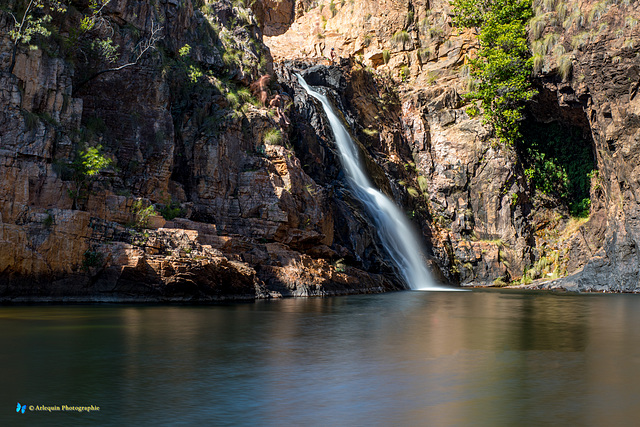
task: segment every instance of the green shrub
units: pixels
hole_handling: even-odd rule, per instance
[[[410,71],[408,67],[406,66],[402,66],[400,69],[400,79],[404,82],[405,82],[409,79],[410,73]]]
[[[526,177],[532,187],[536,191],[556,198],[567,207],[572,216],[588,216],[590,205],[590,190],[592,178],[597,175],[593,171],[595,167],[593,157],[591,141],[583,139],[581,129],[563,126],[557,123],[548,124],[525,122],[523,128],[524,140],[518,145],[524,164]]]
[[[426,35],[429,34],[430,24],[428,17],[425,17],[419,22],[418,27],[421,32]]]
[[[267,145],[282,145],[283,140],[283,136],[280,130],[276,129],[271,129],[266,131],[263,138],[263,142]]]
[[[226,98],[231,108],[234,109],[240,105],[240,98],[237,92],[231,91],[230,91],[226,94]]]
[[[406,23],[407,25],[411,25],[414,21],[415,17],[415,14],[413,10],[409,10],[407,13],[406,18]]]
[[[428,62],[428,61],[430,57],[430,53],[431,53],[429,48],[422,48],[417,51],[418,58],[420,62],[424,63]]]
[[[544,55],[539,54],[535,54],[533,57],[533,72],[537,74],[541,71],[544,65],[544,59],[545,59]]]
[[[422,193],[426,193],[428,189],[428,183],[427,179],[423,176],[418,176],[417,180],[419,188]]]
[[[58,165],[61,176],[64,181],[73,181],[73,188],[68,189],[69,196],[73,199],[73,209],[78,209],[77,204],[78,200],[85,197],[91,183],[94,180],[98,177],[99,173],[112,165],[112,161],[102,153],[102,145],[94,147],[85,147],[82,149],[78,148],[75,154],[75,158],[70,164],[66,163]]]
[[[531,19],[529,23],[529,33],[532,40],[538,40],[543,32],[547,24],[547,20],[546,15],[539,15]]]
[[[239,98],[242,103],[250,103],[254,105],[258,104],[257,103],[257,100],[253,97],[249,88],[243,87],[239,89],[238,88],[237,94]]]
[[[587,19],[589,23],[599,20],[606,12],[611,2],[610,0],[602,0],[594,5],[588,15]]]
[[[402,30],[397,32],[393,35],[391,39],[391,43],[395,46],[400,46],[400,47],[404,46],[404,44],[409,42],[410,40],[410,36],[408,32],[404,30]]]
[[[43,221],[43,224],[45,228],[49,228],[54,224],[55,220],[54,216],[49,212],[47,216]]]
[[[412,197],[414,197],[414,198],[419,196],[419,192],[414,188],[412,187],[408,187],[407,190],[408,194]]]
[[[159,212],[163,217],[164,219],[168,220],[172,220],[184,214],[183,210],[178,202],[171,201],[162,207]]]
[[[97,267],[102,265],[104,256],[101,252],[88,250],[84,253],[83,268],[87,269],[90,267]]]
[[[150,205],[145,207],[143,200],[139,199],[135,200],[132,206],[132,211],[135,216],[135,223],[133,224],[134,228],[139,229],[145,228],[148,226],[150,217],[157,215],[154,205]]]
[[[496,278],[493,282],[493,286],[498,287],[504,287],[508,285],[503,279],[503,278],[498,277],[500,278]]]
[[[571,58],[569,54],[565,54],[560,56],[558,60],[558,73],[564,82],[566,81],[570,75],[572,70],[572,62]]]
[[[390,52],[387,50],[383,50],[382,54],[383,60],[383,61],[386,65],[389,61],[390,59]]]

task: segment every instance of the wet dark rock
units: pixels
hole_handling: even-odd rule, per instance
[[[318,65],[309,68],[303,71],[302,75],[309,85],[314,86],[322,86],[330,88],[339,93],[343,93],[346,89],[347,84],[340,67],[330,66]]]

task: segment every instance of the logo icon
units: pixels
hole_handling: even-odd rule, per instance
[[[16,412],[24,414],[26,409],[26,405],[22,405],[19,403],[17,403],[17,405]]]

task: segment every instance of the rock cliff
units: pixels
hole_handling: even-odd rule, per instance
[[[9,33],[15,23],[9,11],[24,10],[23,1],[11,0],[0,13],[0,295],[4,301],[200,301],[377,292],[402,288],[366,217],[347,189],[324,117],[295,83],[294,70],[329,91],[367,157],[367,169],[377,185],[400,204],[422,232],[432,269],[440,281],[470,285],[518,283],[528,287],[594,291],[636,291],[639,279],[637,186],[640,71],[638,38],[640,7],[630,2],[540,2],[530,26],[531,46],[538,58],[534,82],[539,94],[527,108],[525,128],[528,134],[568,141],[592,157],[593,169],[587,191],[590,202],[588,218],[575,218],[566,199],[534,189],[527,172],[532,157],[526,146],[504,147],[496,142],[489,127],[468,114],[469,62],[478,49],[475,32],[452,27],[448,0],[256,1],[246,8],[243,2],[174,0],[146,3],[112,0],[97,12],[84,1],[71,1],[65,12],[51,12],[50,35],[15,44]],[[264,90],[271,95],[282,92],[289,126],[260,102],[259,77],[273,75]],[[109,161],[94,175],[87,167],[95,157]],[[332,47],[340,57],[333,67],[327,59]],[[78,32],[88,17],[95,26]]]
[[[452,27],[452,11],[448,1],[364,0],[356,2],[300,2],[305,6],[286,33],[264,38],[276,60],[304,57],[326,63],[331,48],[378,79],[393,83],[398,105],[387,104],[385,114],[381,114],[382,94],[361,85],[350,96],[349,104],[357,116],[374,159],[377,153],[385,153],[384,164],[392,181],[404,188],[397,200],[411,208],[440,267],[449,280],[466,285],[519,283],[528,287],[591,291],[637,291],[638,282],[637,229],[635,191],[636,146],[638,141],[637,97],[640,48],[637,42],[640,8],[633,2],[599,1],[561,2],[534,2],[535,16],[529,24],[529,40],[536,65],[533,81],[539,95],[526,107],[525,140],[539,134],[541,140],[557,140],[589,158],[583,162],[592,170],[587,181],[588,215],[575,216],[571,200],[534,189],[529,176],[531,159],[526,142],[515,147],[503,147],[494,140],[491,129],[466,113],[470,103],[463,98],[473,84],[469,74],[469,59],[474,57],[479,46],[474,32]],[[560,164],[566,171],[575,164]],[[398,174],[398,169],[408,170],[408,175]]]
[[[272,69],[271,57],[261,41],[262,33],[250,9],[227,2],[168,1],[155,4],[111,0],[97,14],[84,2],[71,2],[64,13],[51,12],[54,37],[40,37],[18,46],[13,72],[3,71],[0,77],[0,147],[2,186],[0,193],[0,295],[3,300],[124,301],[198,301],[375,292],[401,288],[373,242],[375,233],[354,207],[348,204],[330,184],[337,176],[337,168],[322,186],[309,177],[296,155],[287,132],[280,131],[272,112],[252,98],[249,84]],[[14,43],[8,37],[14,21],[9,13],[0,10],[0,69],[9,70]],[[73,29],[85,18],[94,16],[101,26],[77,35]],[[117,50],[117,58],[106,57],[94,44],[107,39]],[[97,157],[109,162],[97,174],[87,169]],[[271,82],[270,91],[278,91],[278,83]],[[310,130],[309,143],[314,144],[315,134]]]

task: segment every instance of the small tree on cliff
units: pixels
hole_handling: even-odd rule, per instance
[[[454,13],[453,25],[469,28],[480,28],[479,38],[480,44],[477,58],[471,61],[471,75],[478,80],[477,89],[468,94],[466,98],[480,100],[486,121],[492,124],[496,134],[503,144],[512,145],[520,136],[519,127],[525,102],[531,99],[536,93],[529,80],[533,70],[533,63],[527,42],[527,22],[533,16],[531,0],[451,0]]]
[[[19,45],[24,44],[29,44],[34,36],[40,35],[48,38],[52,34],[46,25],[52,20],[51,12],[63,12],[67,9],[62,0],[30,0],[24,12],[21,17],[9,11],[10,16],[14,19],[15,27],[8,33],[13,45],[10,64],[7,72],[12,73],[15,66],[16,55]]]
[[[68,167],[68,171],[71,175],[71,179],[73,186],[69,191],[69,195],[73,201],[72,209],[77,209],[78,200],[82,197],[84,192],[88,191],[91,183],[95,180],[100,172],[112,165],[112,161],[102,153],[102,147],[99,145],[95,147],[86,147],[78,152],[75,159]]]
[[[111,38],[115,31],[110,20],[102,13],[105,8],[112,0],[90,0],[85,15],[82,19],[79,26],[69,29],[68,36],[63,38],[64,51],[73,60],[79,57],[88,58],[92,52],[100,58],[99,63],[115,64],[119,57],[118,51],[119,47]],[[34,36],[48,37],[52,35],[49,26],[53,18],[52,14],[67,11],[66,0],[29,0],[24,12],[20,13],[16,10],[8,12],[16,24],[9,34],[13,45],[10,64],[7,72],[12,73],[15,66],[17,52],[20,45],[28,45],[35,49],[31,43]],[[83,85],[104,73],[118,71],[137,64],[148,51],[153,50],[160,39],[163,28],[151,19],[151,24],[146,36],[142,37],[134,48],[130,49],[128,60],[123,64],[92,71],[90,75],[80,82],[78,86]]]

